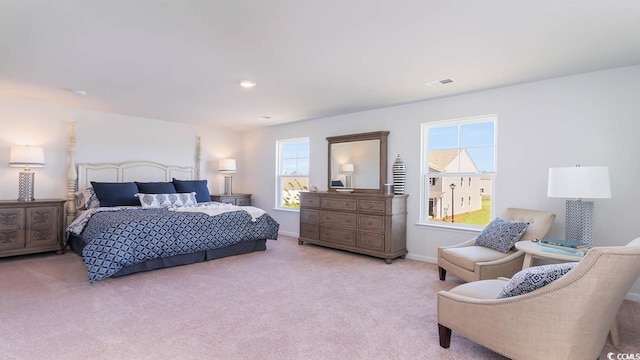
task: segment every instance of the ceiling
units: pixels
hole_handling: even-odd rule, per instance
[[[498,1],[358,0],[110,0],[0,0],[0,97],[35,100],[59,105],[180,122],[216,126],[239,130],[348,113],[544,79],[640,63],[640,1],[502,0]],[[433,87],[425,86],[428,81],[454,78],[451,84]],[[250,89],[240,88],[240,80],[251,79],[258,84]],[[77,95],[70,90],[85,90],[86,96]]]

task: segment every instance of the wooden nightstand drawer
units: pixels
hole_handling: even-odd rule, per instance
[[[222,194],[220,195],[210,195],[211,201],[230,204],[238,206],[251,206],[251,194],[238,194],[226,195]]]
[[[385,216],[365,215],[358,215],[358,229],[369,231],[384,232],[385,228]]]
[[[320,211],[320,224],[325,225],[331,225],[353,229],[357,227],[356,215],[352,213],[348,213],[325,211]]]
[[[320,240],[341,244],[354,246],[356,242],[355,240],[356,234],[355,230],[349,230],[345,229],[322,226],[320,229]]]

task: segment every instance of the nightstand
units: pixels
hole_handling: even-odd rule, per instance
[[[251,194],[239,194],[225,195],[221,194],[219,195],[210,195],[211,201],[214,201],[218,202],[231,204],[239,206],[251,206]]]
[[[64,207],[66,200],[60,199],[51,199],[49,200],[19,201],[0,201],[0,257],[10,256],[51,251],[55,251],[59,254],[64,253],[63,240],[64,229],[63,225]]]

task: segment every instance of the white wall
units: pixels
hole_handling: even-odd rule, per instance
[[[35,198],[66,198],[66,188],[68,121],[76,122],[76,162],[118,162],[138,160],[154,161],[169,165],[194,166],[195,160],[196,137],[200,135],[202,148],[201,167],[201,178],[209,180],[209,188],[212,193],[221,193],[224,187],[222,175],[217,172],[217,160],[226,157],[233,157],[242,160],[241,133],[218,129],[206,128],[151,119],[55,106],[36,102],[0,99],[0,183],[0,199],[16,199],[18,195],[18,173],[21,169],[8,167],[10,147],[14,145],[25,145],[42,146],[45,150],[45,167],[33,169],[35,173]],[[235,190],[240,193],[241,188],[237,186]],[[242,175],[241,167],[237,175]]]
[[[424,122],[492,114],[498,115],[498,142],[496,190],[493,195],[497,216],[508,207],[521,207],[551,211],[558,215],[551,233],[552,237],[564,237],[564,199],[546,197],[548,167],[583,165],[607,165],[610,169],[613,198],[595,200],[595,245],[623,245],[640,235],[640,229],[634,222],[640,195],[635,184],[640,178],[640,169],[638,165],[640,125],[640,65],[537,82],[376,110],[265,128],[246,133],[244,140],[245,166],[248,170],[239,181],[254,194],[254,205],[269,209],[275,206],[275,140],[308,136],[310,140],[311,173],[309,182],[322,190],[327,188],[327,144],[324,137],[389,129],[389,181],[391,177],[391,163],[399,153],[407,165],[406,193],[410,194],[407,233],[407,246],[410,258],[435,261],[438,246],[458,243],[471,237],[469,232],[416,225],[419,219],[420,124]],[[280,224],[282,233],[298,234],[298,212],[270,211]],[[640,295],[640,280],[630,292]]]

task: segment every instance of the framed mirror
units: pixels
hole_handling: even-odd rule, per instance
[[[386,182],[387,166],[387,139],[389,131],[374,132],[328,137],[328,191],[349,191],[362,192],[383,193],[383,186]]]

